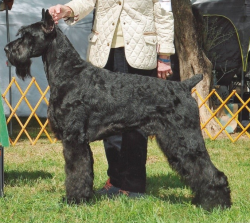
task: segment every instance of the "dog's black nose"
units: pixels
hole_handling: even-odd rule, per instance
[[[9,48],[7,44],[4,48],[5,52],[9,51]]]

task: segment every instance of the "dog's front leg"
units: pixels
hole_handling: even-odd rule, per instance
[[[88,143],[84,142],[83,144],[79,144],[67,142],[63,142],[63,151],[65,162],[66,182],[65,180],[66,192],[66,198],[68,203],[78,203],[86,201],[92,196],[93,192],[93,180],[94,176],[93,171],[93,157],[92,152]]]

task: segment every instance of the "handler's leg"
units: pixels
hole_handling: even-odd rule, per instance
[[[107,182],[105,186],[98,193],[104,194],[117,193],[117,188],[121,188],[124,190],[128,190],[134,192],[145,192],[146,184],[146,166],[145,168],[147,153],[147,138],[141,134],[140,130],[136,130],[125,134],[121,137],[118,136],[110,137],[104,141],[105,150],[109,166],[108,170],[108,174],[110,178]],[[125,56],[124,48],[119,48],[111,49],[111,50],[107,64],[105,67],[107,69],[115,72],[128,73],[128,75],[139,74],[139,75],[156,77],[157,75],[156,69],[150,70],[143,70],[132,68],[128,63]],[[122,156],[120,153],[122,142],[123,144],[123,149]],[[125,136],[125,139],[122,138]]]
[[[120,153],[122,140],[122,136],[121,134],[119,135],[115,135],[107,138],[103,140],[106,156],[108,163],[108,168],[107,173],[109,177],[104,187],[97,191],[98,194],[105,195],[109,195],[118,194],[121,185],[120,170]],[[127,71],[124,67],[124,63],[125,55],[118,53],[118,55],[117,56],[117,52],[121,51],[113,48],[110,52],[109,58],[105,67],[104,68],[111,71],[117,72],[121,72],[126,73]]]
[[[110,179],[110,183],[114,186],[120,188],[121,186],[120,167],[120,154],[122,138],[122,137],[121,133],[120,135],[117,135],[109,137],[103,140],[105,149],[106,156],[108,163],[108,168],[107,173]]]
[[[146,170],[147,148],[147,137],[139,130],[135,130],[133,131],[127,132],[123,134],[123,138],[121,150],[121,169],[120,173],[122,180],[121,190],[127,191],[127,194],[130,195],[129,192],[141,193],[145,193],[146,187]]]

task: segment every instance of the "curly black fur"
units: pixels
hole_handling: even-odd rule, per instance
[[[158,143],[173,169],[178,172],[195,194],[193,202],[208,210],[218,206],[226,208],[231,206],[230,193],[227,177],[214,166],[209,157],[201,132],[199,118],[199,110],[196,102],[189,90],[202,80],[202,75],[196,75],[190,79],[182,82],[175,82],[137,75],[118,74],[94,66],[82,60],[69,41],[59,28],[55,26],[47,10],[42,21],[20,29],[22,36],[5,47],[6,54],[12,64],[20,70],[20,64],[27,64],[26,69],[21,65],[21,70],[29,70],[30,62],[26,63],[31,57],[42,56],[44,67],[51,90],[48,112],[48,117],[53,131],[58,139],[62,140],[65,161],[66,183],[66,196],[69,203],[74,202],[78,203],[89,199],[93,193],[93,158],[89,143],[117,133],[140,128],[146,135],[155,135]],[[30,72],[19,72],[18,75],[25,78]]]

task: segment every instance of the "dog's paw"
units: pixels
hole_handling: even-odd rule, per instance
[[[64,203],[70,205],[76,205],[85,204],[89,202],[90,198],[78,198],[66,197],[62,197],[62,203]]]

